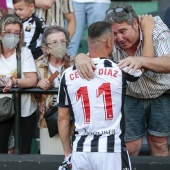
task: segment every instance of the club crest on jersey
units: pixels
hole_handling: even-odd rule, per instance
[[[30,32],[31,30],[31,25],[27,25],[25,31]]]

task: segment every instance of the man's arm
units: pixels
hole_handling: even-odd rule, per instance
[[[121,69],[122,69],[127,66],[131,67],[132,68],[133,68],[132,74],[138,69],[142,68],[143,67],[149,70],[159,73],[170,73],[170,54],[166,55],[161,56],[163,57],[150,58],[148,57],[129,57],[120,61],[118,65],[120,68]]]
[[[146,15],[139,16],[139,21],[143,36],[143,38],[144,42],[143,40],[142,56],[153,57],[154,57],[154,47],[152,38],[152,34],[155,24],[154,17],[153,19],[152,15],[144,14]]]
[[[65,107],[58,107],[58,127],[59,133],[62,143],[64,151],[65,157],[65,158],[69,156],[72,152],[71,142],[70,137],[70,112],[69,108]]]
[[[70,40],[74,34],[76,28],[76,24],[75,13],[73,12],[69,13],[65,13],[64,15],[67,21],[67,29],[70,33]]]
[[[87,54],[81,53],[79,54],[75,57],[75,65],[79,74],[81,78],[89,80],[94,77],[94,71],[96,67],[95,66],[93,62],[90,57]]]
[[[151,58],[143,57],[143,67],[152,71],[159,73],[170,73],[170,54],[166,55],[161,56],[163,57],[155,58]]]
[[[47,9],[52,8],[50,7],[54,4],[56,0],[35,0],[35,6],[38,8]]]

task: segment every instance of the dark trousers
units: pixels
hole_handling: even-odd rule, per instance
[[[34,112],[34,113],[27,117],[22,117],[21,120],[21,124],[20,128],[21,134],[21,153],[24,154],[29,154],[31,149],[32,140],[35,127],[36,123],[36,112]],[[13,126],[14,120],[14,118],[12,118],[8,120],[0,123],[0,154],[4,153],[8,153],[8,142],[10,134],[11,131]]]

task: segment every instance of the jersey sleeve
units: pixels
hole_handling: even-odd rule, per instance
[[[142,75],[142,73],[141,69],[136,70],[134,74],[132,75],[130,74],[131,70],[130,69],[129,73],[124,72],[125,69],[126,71],[127,67],[126,67],[122,70],[123,74],[123,75],[127,81],[133,82],[138,80]]]
[[[40,32],[41,33],[43,34],[44,30],[46,26],[44,19],[41,17],[37,17],[36,22],[36,26]]]
[[[67,86],[66,87],[65,73],[63,73],[63,75],[61,79],[61,82],[59,88],[57,100],[57,105],[61,107],[69,107],[68,99]]]

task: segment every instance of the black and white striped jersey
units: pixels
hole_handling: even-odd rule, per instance
[[[37,16],[33,14],[32,16],[25,21],[23,21],[24,38],[24,46],[28,47],[31,51],[33,55],[34,59],[37,59],[41,54],[42,56],[42,51],[40,47],[41,47],[42,37],[45,27],[45,23],[43,19],[42,18]]]
[[[121,149],[124,144],[124,116],[123,109],[124,97],[126,89],[126,80],[135,81],[138,79],[141,74],[141,71],[136,72],[133,76],[124,72],[118,68],[117,64],[108,59],[98,58],[93,59],[96,66],[95,74],[94,79],[88,81],[84,79],[80,78],[75,66],[69,68],[65,70],[62,77],[59,91],[58,96],[58,107],[70,107],[73,112],[75,120],[75,139],[73,143],[73,151],[84,152],[121,152]]]

